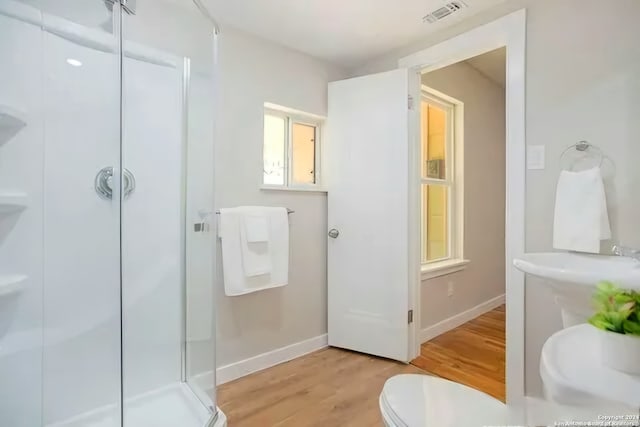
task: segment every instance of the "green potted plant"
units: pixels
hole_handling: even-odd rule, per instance
[[[589,319],[589,323],[603,331],[601,335],[601,351],[603,364],[613,369],[632,374],[640,375],[640,292],[621,289],[612,283],[604,281],[598,284],[593,299],[597,313]]]

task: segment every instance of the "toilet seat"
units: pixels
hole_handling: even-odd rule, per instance
[[[506,405],[490,396],[469,387],[440,378],[425,375],[409,374],[404,374],[389,378],[385,384],[379,399],[382,416],[387,427],[479,427],[489,425],[507,425],[507,409]]]

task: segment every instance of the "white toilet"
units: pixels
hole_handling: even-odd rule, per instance
[[[585,393],[572,386],[561,388],[547,386],[549,400],[533,399],[527,403],[526,415],[518,412],[518,408],[509,409],[505,404],[479,391],[441,378],[413,374],[396,376],[387,380],[379,399],[380,410],[386,427],[475,427],[521,425],[520,417],[526,416],[527,425],[555,425],[558,421],[595,420],[604,415],[636,414],[638,409],[613,402],[606,402],[592,394]],[[639,399],[640,394],[629,394],[627,399]]]
[[[594,419],[601,414],[635,414],[640,406],[640,376],[624,374],[602,366],[599,360],[598,342],[593,336],[597,331],[589,325],[581,325],[560,331],[552,336],[545,344],[541,356],[540,373],[544,383],[546,402],[536,402],[537,406],[529,408],[527,417],[536,420],[534,426],[561,420]],[[513,425],[515,413],[503,403],[486,394],[466,386],[443,379],[426,375],[406,374],[387,379],[379,399],[380,410],[386,427],[477,427],[495,425]]]
[[[443,379],[426,375],[412,374],[405,374],[392,377],[385,384],[379,399],[381,413],[386,427],[479,427],[491,425],[507,425],[508,415],[507,406],[503,403],[488,395],[466,386]]]
[[[549,400],[562,405],[585,406],[606,409],[612,409],[637,411],[640,406],[640,376],[632,375],[614,370],[603,365],[600,359],[600,342],[598,337],[599,331],[590,325],[584,324],[562,330],[549,338],[543,347],[540,363],[540,374],[544,385],[545,397]]]

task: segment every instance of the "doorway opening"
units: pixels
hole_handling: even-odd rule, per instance
[[[421,282],[418,295],[420,302],[419,331],[420,353],[411,363],[432,374],[478,389],[502,401],[506,401],[505,370],[506,353],[505,242],[506,167],[506,48],[502,47],[422,74],[419,108],[420,128],[420,253]]]

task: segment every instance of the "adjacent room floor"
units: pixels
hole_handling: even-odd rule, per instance
[[[311,426],[326,426],[380,427],[382,423],[378,401],[384,383],[389,377],[403,373],[425,373],[414,366],[334,348],[327,348],[220,386],[218,390],[218,405],[227,416],[230,427],[254,426],[259,427],[286,426],[298,427]]]
[[[475,388],[505,402],[505,305],[483,315],[422,345],[421,350],[421,355],[410,363],[431,374],[441,377]]]

